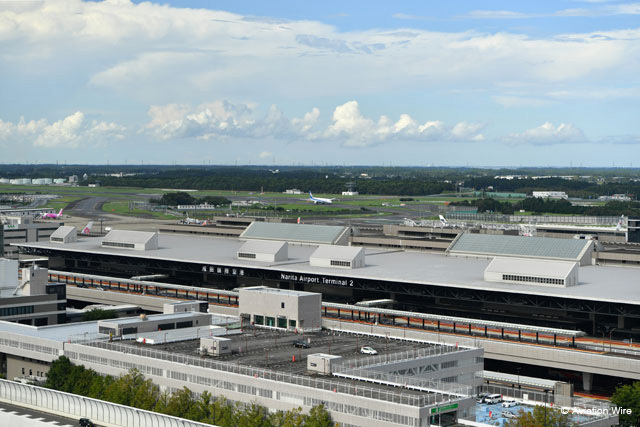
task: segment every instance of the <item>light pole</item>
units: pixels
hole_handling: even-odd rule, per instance
[[[547,411],[547,394],[549,390],[547,389],[544,390],[545,395],[544,404],[544,416],[543,427],[546,427],[547,425],[547,417],[546,419]]]
[[[612,337],[612,333],[618,328],[614,328],[609,331],[609,338],[610,348],[610,352],[612,352],[612,341],[611,343]]]

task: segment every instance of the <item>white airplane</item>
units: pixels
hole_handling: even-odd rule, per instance
[[[180,222],[183,224],[198,224],[198,225],[202,224],[202,221],[198,219],[194,218],[191,218],[187,215],[186,219],[184,219]]]
[[[84,235],[88,235],[91,233],[91,229],[93,225],[93,223],[95,222],[91,221],[82,229],[81,234]]]
[[[334,199],[322,198],[314,197],[311,192],[310,190],[309,192],[309,200],[314,202],[314,204],[332,204]]]
[[[616,227],[616,231],[621,231],[622,228],[624,223],[624,215],[621,215],[621,216],[618,222]]]

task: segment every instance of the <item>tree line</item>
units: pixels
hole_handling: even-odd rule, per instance
[[[198,422],[214,424],[223,427],[329,427],[334,425],[328,412],[323,405],[313,407],[308,414],[303,414],[301,408],[288,411],[279,411],[272,413],[266,408],[256,404],[243,405],[238,403],[234,404],[223,397],[214,396],[207,391],[198,395],[186,387],[171,394],[163,391],[149,379],[145,379],[141,373],[134,369],[118,377],[100,375],[96,372],[81,365],[73,365],[67,357],[62,356],[53,362],[48,373],[45,387],[56,390],[107,401],[114,403],[187,419]]]
[[[227,205],[232,204],[230,200],[224,197],[218,196],[212,196],[194,197],[190,194],[186,192],[173,192],[164,194],[159,198],[155,198],[150,200],[151,203],[168,206],[187,205],[194,205],[205,204],[217,206],[222,205]]]

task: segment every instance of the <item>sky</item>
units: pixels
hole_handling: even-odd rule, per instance
[[[425,2],[421,1],[265,1],[187,0],[162,2],[54,0],[0,1],[0,163],[181,164],[499,166],[640,166],[640,3],[598,0]]]

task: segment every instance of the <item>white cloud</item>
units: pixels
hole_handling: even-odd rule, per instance
[[[202,105],[194,108],[172,104],[151,107],[149,111],[150,120],[142,130],[160,139],[189,138],[204,139],[234,137],[250,139],[274,139],[286,142],[299,140],[316,141],[335,141],[346,146],[357,147],[364,147],[396,140],[427,141],[441,140],[452,141],[479,141],[484,139],[480,131],[484,125],[473,123],[461,122],[448,129],[442,121],[430,121],[420,124],[407,114],[401,114],[396,122],[383,115],[376,121],[363,115],[356,100],[335,107],[330,125],[323,126],[319,121],[320,109],[314,108],[301,118],[288,119],[275,105],[271,105],[262,117],[257,113],[255,104],[234,104],[224,100]]]
[[[110,1],[98,2],[67,1],[31,2],[29,7],[0,9],[0,39],[3,44],[0,65],[5,73],[26,71],[47,77],[53,67],[74,81],[87,82],[93,87],[115,90],[144,104],[164,105],[175,101],[197,104],[206,96],[237,98],[253,97],[267,88],[278,95],[297,97],[374,93],[387,90],[444,87],[484,87],[517,81],[521,85],[579,81],[594,82],[589,78],[605,74],[610,82],[636,73],[640,63],[639,30],[607,31],[591,34],[571,34],[546,37],[535,37],[506,33],[484,34],[471,31],[437,32],[414,29],[390,30],[378,29],[342,32],[331,26],[312,21],[288,21],[254,18],[228,12],[174,7],[150,2]],[[519,16],[517,11],[475,11],[475,15]],[[620,13],[635,13],[636,5],[614,5]],[[398,14],[398,18],[417,18]]]
[[[361,147],[382,143],[393,140],[431,141],[438,140],[461,141],[478,141],[485,138],[479,132],[484,125],[464,122],[460,122],[449,129],[440,121],[428,121],[421,125],[407,114],[401,114],[399,119],[395,123],[386,116],[382,116],[376,121],[361,115],[357,101],[351,101],[335,108],[333,115],[333,124],[329,126],[324,134],[325,138],[342,138],[346,146]]]
[[[46,119],[26,121],[23,117],[16,124],[0,120],[0,140],[9,141],[20,143],[27,142],[31,143],[36,147],[51,148],[55,147],[76,148],[82,145],[99,143],[111,139],[120,139],[124,137],[125,128],[112,122],[111,123],[95,120],[87,121],[84,114],[78,111],[58,121],[49,124]]]
[[[574,8],[564,9],[548,13],[526,13],[504,10],[477,10],[469,12],[466,17],[477,19],[520,19],[533,18],[556,17],[593,17],[623,15],[636,15],[640,14],[640,3],[625,4],[607,5],[589,8]],[[592,1],[589,3],[604,3],[599,1]]]
[[[210,139],[216,137],[220,138],[233,137],[254,139],[261,138],[276,138],[313,137],[319,111],[316,107],[302,118],[287,119],[284,115],[275,105],[271,105],[265,114],[261,118],[256,110],[256,103],[232,103],[226,100],[219,100],[192,108],[184,105],[169,104],[164,106],[152,106],[148,113],[151,119],[144,127],[143,131],[151,134],[161,139],[186,138]]]
[[[517,95],[496,95],[491,98],[498,104],[504,107],[512,108],[513,107],[538,107],[550,105],[551,101],[542,98],[525,96]]]
[[[260,153],[259,153],[258,157],[261,159],[265,159],[273,157],[273,153],[268,151],[264,151]]]
[[[556,126],[550,122],[547,122],[535,128],[529,129],[521,133],[513,133],[506,137],[506,141],[514,143],[525,143],[541,145],[546,145],[570,143],[581,143],[588,142],[582,131],[571,124],[562,123]]]

